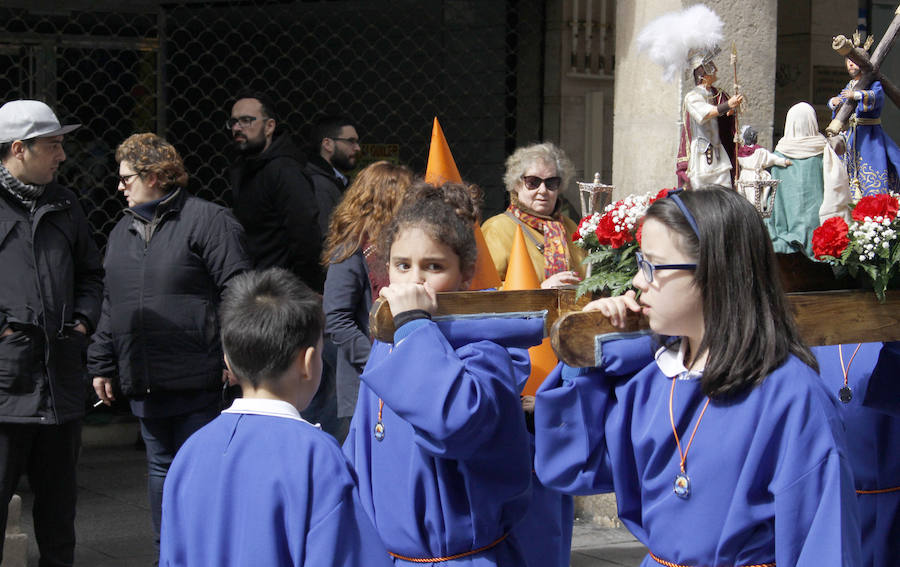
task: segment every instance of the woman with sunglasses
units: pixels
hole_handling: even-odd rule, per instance
[[[553,144],[546,142],[517,149],[507,160],[504,181],[510,196],[510,204],[506,211],[487,220],[481,229],[501,280],[505,280],[511,250],[517,226],[521,227],[526,238],[526,245],[536,273],[544,288],[558,287],[570,284],[577,284],[584,275],[584,267],[581,263],[585,256],[583,250],[571,245],[571,236],[577,229],[577,224],[561,213],[561,191],[571,183],[575,167],[562,150]]]
[[[562,150],[550,142],[520,147],[507,158],[504,179],[505,185],[510,194],[510,204],[505,212],[487,220],[482,227],[484,237],[501,280],[505,280],[512,247],[517,227],[522,227],[530,260],[543,288],[551,288],[578,283],[584,275],[584,250],[571,245],[571,236],[577,229],[577,224],[561,213],[560,192],[571,183],[575,167]],[[572,497],[544,488],[532,474],[532,496],[528,513],[517,525],[514,532],[526,555],[536,565],[551,567],[567,567],[570,561],[570,546],[574,517],[574,505]],[[522,396],[522,403],[529,429],[532,434],[533,396]]]
[[[716,188],[673,194],[650,205],[642,226],[640,268],[632,281],[641,294],[595,300],[585,308],[605,314],[619,328],[629,312],[642,312],[653,333],[613,334],[598,337],[598,368],[573,368],[560,365],[540,387],[535,401],[536,473],[544,484],[565,492],[583,494],[616,491],[619,517],[650,552],[641,565],[816,566],[859,565],[860,547],[857,508],[844,437],[833,399],[818,376],[816,359],[801,341],[782,287],[767,232],[753,205],[734,191]]]
[[[152,520],[158,544],[163,484],[174,455],[188,437],[219,414],[223,381],[223,354],[219,335],[218,306],[225,287],[232,277],[251,268],[245,248],[243,230],[229,210],[189,194],[185,187],[189,178],[179,153],[170,143],[152,133],[130,135],[116,150],[115,158],[119,162],[118,187],[127,201],[127,208],[109,236],[104,260],[105,276],[101,318],[88,351],[88,368],[95,392],[103,403],[110,406],[118,390],[129,400],[132,413],[139,419],[148,461],[148,494]]]

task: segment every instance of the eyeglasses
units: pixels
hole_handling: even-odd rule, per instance
[[[360,146],[360,140],[357,138],[349,138],[333,137],[330,139],[337,141],[343,141],[351,145],[352,146]]]
[[[241,128],[246,128],[250,126],[258,117],[247,115],[236,117],[231,117],[227,119],[225,123],[226,129],[231,130],[233,129],[235,125],[240,124]],[[262,120],[266,120],[266,118],[262,118]]]
[[[141,174],[136,172],[136,173],[129,174],[123,175],[118,175],[118,180],[120,185],[127,186],[129,181],[132,177],[138,176]]]
[[[536,176],[523,176],[522,179],[526,187],[530,190],[536,190],[543,184],[549,192],[558,190],[561,184],[561,178],[557,176],[547,178],[543,178]]]
[[[698,264],[665,264],[655,265],[644,259],[643,255],[640,251],[636,251],[636,258],[638,267],[641,271],[643,276],[648,283],[652,283],[654,280],[654,272],[657,270],[695,270]]]

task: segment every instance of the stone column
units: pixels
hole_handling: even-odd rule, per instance
[[[635,0],[631,2],[618,2],[616,17],[616,56],[613,155],[613,183],[616,187],[615,199],[631,193],[644,193],[675,185],[675,161],[679,139],[683,95],[694,85],[689,73],[685,72],[680,81],[663,82],[661,68],[636,49],[635,39],[646,24],[666,12],[682,9],[698,2],[672,0]],[[748,99],[748,109],[740,118],[741,124],[752,124],[759,132],[759,144],[771,148],[773,121],[777,27],[777,0],[737,3],[727,0],[705,0],[705,4],[715,11],[724,22],[722,52],[715,60],[718,69],[718,86],[731,94],[733,74],[729,59],[731,42],[735,41],[738,52],[738,74],[742,91]]]
[[[4,551],[2,563],[0,567],[25,567],[26,563],[28,540],[27,534],[23,533],[20,526],[22,503],[21,498],[18,494],[14,494],[11,499],[8,505],[8,516],[5,537]]]

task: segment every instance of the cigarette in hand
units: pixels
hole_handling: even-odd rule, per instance
[[[92,407],[95,408],[96,408],[103,404],[104,403],[102,399],[100,400],[99,400],[95,403],[94,403]]]

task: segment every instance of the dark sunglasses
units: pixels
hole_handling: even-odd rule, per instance
[[[558,190],[561,184],[561,178],[557,176],[547,178],[543,178],[536,176],[523,176],[522,179],[526,187],[530,190],[536,190],[543,184],[549,192]]]

